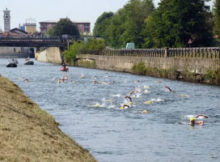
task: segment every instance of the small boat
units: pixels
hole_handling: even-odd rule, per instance
[[[25,65],[34,65],[34,62],[32,61],[28,61],[23,64]]]
[[[17,64],[13,62],[12,62],[8,64],[7,63],[6,67],[17,67]]]
[[[69,70],[68,67],[64,66],[61,68],[61,71],[67,72]]]

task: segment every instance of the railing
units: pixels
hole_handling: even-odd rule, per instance
[[[39,47],[43,46],[47,47],[52,46],[66,46],[66,40],[59,37],[21,37],[18,38],[14,37],[0,37],[0,46],[25,46],[30,47],[28,46],[37,47],[35,46]]]
[[[108,49],[101,51],[82,51],[79,53],[84,54],[105,55],[108,56],[132,56],[151,57],[192,57],[211,58],[220,58],[220,47],[202,47],[200,48],[168,48],[148,49],[131,49],[133,50],[127,49]]]

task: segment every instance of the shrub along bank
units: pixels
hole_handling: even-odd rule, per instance
[[[105,40],[99,39],[88,39],[88,40],[85,44],[83,41],[79,41],[72,43],[74,44],[70,46],[69,49],[63,52],[64,57],[64,61],[69,65],[70,65],[74,66],[76,62],[76,55],[81,53],[86,54],[89,50],[89,53],[94,52],[102,51],[106,47],[104,41]],[[89,63],[85,63],[81,61],[82,65],[84,65],[86,68],[86,64],[90,65],[88,66],[89,67],[94,67],[92,64],[91,66],[89,61]]]

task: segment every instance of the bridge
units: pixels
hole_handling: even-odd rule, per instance
[[[64,47],[68,46],[68,45],[71,40],[67,39],[62,39],[62,37],[22,37],[18,38],[14,37],[0,37],[0,46],[15,47],[62,47],[60,48]]]

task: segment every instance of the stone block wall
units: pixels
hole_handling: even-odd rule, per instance
[[[35,59],[42,62],[45,62],[57,64],[61,64],[62,62],[62,60],[60,48],[56,47],[51,47],[49,48],[48,48],[42,51],[35,52]]]

